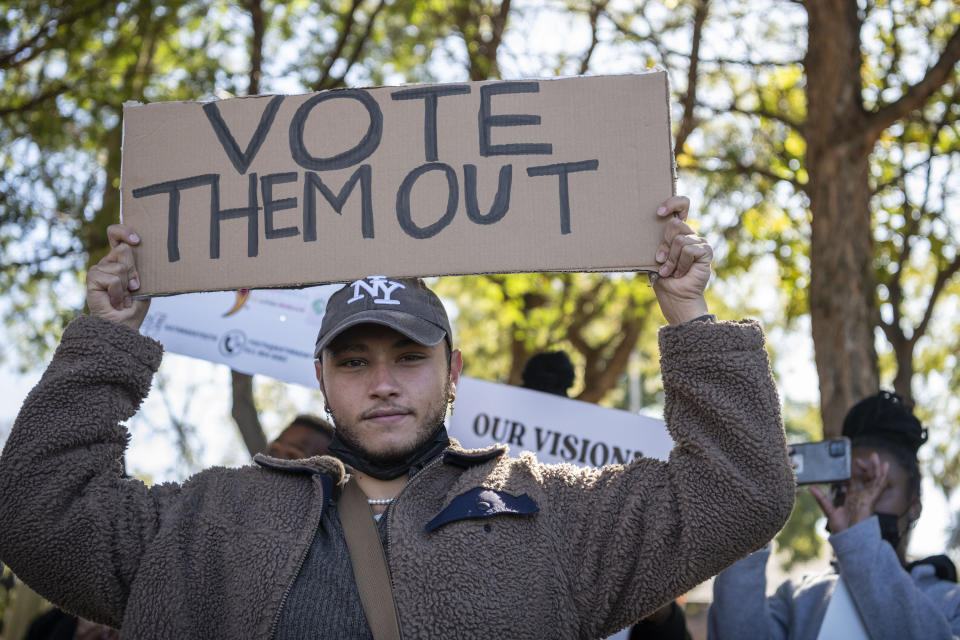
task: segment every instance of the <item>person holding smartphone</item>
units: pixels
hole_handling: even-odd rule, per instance
[[[830,497],[816,486],[809,489],[825,514],[835,559],[830,573],[785,581],[771,597],[766,597],[765,567],[770,554],[769,547],[746,557],[720,574],[714,584],[714,601],[709,612],[708,633],[712,640],[749,638],[807,640],[857,636],[878,639],[948,639],[960,636],[960,593],[954,567],[945,555],[910,563],[906,560],[907,535],[921,513],[921,477],[916,452],[927,439],[926,430],[898,395],[882,391],[859,402],[846,414],[842,433],[852,441],[852,474],[848,481],[833,484]],[[855,632],[831,628],[835,620],[848,620],[829,610],[842,608],[848,593]]]

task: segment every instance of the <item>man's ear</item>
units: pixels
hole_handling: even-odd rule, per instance
[[[315,366],[316,376],[319,386],[321,392],[326,397],[326,393],[324,387],[323,379],[322,360],[318,359],[314,361]]]
[[[459,349],[451,351],[450,364],[450,385],[451,393],[455,395],[457,385],[459,381],[463,366],[462,353]]]

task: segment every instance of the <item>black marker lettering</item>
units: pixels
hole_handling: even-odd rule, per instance
[[[560,452],[560,457],[566,460],[571,461],[576,458],[576,447],[579,439],[574,436],[569,434],[563,437],[563,443],[564,449]]]
[[[261,177],[261,187],[264,216],[265,239],[270,239],[294,236],[299,234],[299,230],[295,225],[276,229],[274,227],[274,212],[295,208],[297,204],[297,198],[286,198],[279,200],[273,200],[273,185],[297,181],[297,173],[289,172],[268,175]]]
[[[552,155],[552,145],[548,143],[515,143],[495,145],[491,144],[491,130],[493,126],[506,127],[540,125],[541,119],[540,115],[519,114],[491,115],[491,96],[503,94],[539,93],[539,82],[504,82],[480,86],[481,102],[478,117],[480,155],[484,157],[496,155]]]
[[[598,169],[598,159],[576,162],[555,164],[528,168],[526,173],[531,176],[559,175],[559,195],[560,203],[561,235],[571,234],[570,221],[570,213],[568,179],[568,173],[587,171],[594,171]]]
[[[220,177],[216,174],[204,174],[183,179],[165,182],[138,188],[132,191],[133,198],[138,198],[165,193],[169,193],[168,210],[168,219],[167,240],[168,262],[177,262],[180,258],[178,243],[180,191],[186,189],[204,185],[215,186]]]
[[[317,240],[316,223],[316,191],[320,191],[324,198],[338,214],[342,215],[342,210],[355,185],[359,180],[361,187],[361,225],[363,238],[374,238],[374,224],[372,206],[371,165],[366,164],[359,167],[336,194],[326,185],[318,174],[311,172],[305,172],[303,221],[304,227],[304,242]]]
[[[416,239],[425,239],[436,235],[452,221],[456,213],[459,202],[459,192],[457,176],[452,167],[443,163],[428,163],[414,169],[406,177],[398,190],[396,204],[398,222],[403,230],[410,236]],[[448,198],[446,211],[440,219],[425,227],[420,227],[413,222],[410,207],[411,193],[414,185],[421,175],[434,170],[444,171],[448,184]]]
[[[258,253],[258,241],[259,237],[258,228],[259,209],[257,197],[257,173],[251,173],[248,177],[248,206],[237,208],[221,210],[219,202],[219,174],[211,187],[210,234],[210,259],[219,259],[220,253],[220,223],[224,220],[246,217],[248,221],[248,244],[247,253],[248,257],[256,257]]]
[[[261,116],[260,121],[245,151],[241,151],[234,137],[229,130],[221,115],[216,102],[207,103],[202,108],[227,155],[235,168],[241,175],[245,173],[266,137],[272,124],[284,96],[274,96],[270,101]]]
[[[477,166],[470,164],[464,164],[464,179],[465,203],[468,217],[472,222],[485,225],[495,223],[504,217],[509,208],[512,178],[512,165],[504,165],[500,170],[499,174],[497,192],[488,214],[480,214],[477,192]]]
[[[391,94],[392,100],[424,99],[424,141],[425,159],[430,162],[438,161],[437,128],[437,120],[438,98],[442,96],[466,94],[470,94],[470,87],[466,85],[442,85],[436,86],[420,87],[397,91]]]
[[[339,90],[320,93],[306,101],[296,112],[290,123],[289,134],[289,143],[293,159],[304,168],[317,171],[343,169],[361,162],[368,157],[377,149],[382,137],[383,117],[379,106],[367,91],[351,89],[352,90]],[[314,107],[322,102],[343,98],[356,100],[366,109],[370,122],[364,137],[353,148],[329,158],[316,158],[308,152],[304,143],[304,131],[307,118]]]

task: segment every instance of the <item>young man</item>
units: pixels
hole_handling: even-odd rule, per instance
[[[852,477],[848,482],[834,486],[832,500],[816,487],[810,489],[827,517],[830,543],[837,558],[832,571],[782,583],[773,596],[766,598],[765,567],[770,551],[760,551],[726,569],[714,582],[714,601],[709,613],[709,637],[718,640],[750,638],[801,640],[847,637],[845,631],[830,627],[826,615],[842,578],[867,635],[875,640],[950,639],[960,635],[960,592],[952,563],[943,555],[908,565],[906,558],[907,534],[921,513],[920,491],[921,477],[915,452],[926,439],[926,431],[898,395],[882,391],[859,402],[846,415],[842,433],[852,440]]]
[[[754,323],[717,323],[707,313],[703,292],[710,275],[711,248],[684,223],[689,202],[673,197],[659,211],[669,219],[657,259],[663,265],[654,289],[670,326],[660,332],[667,424],[677,443],[669,462],[647,459],[599,470],[540,464],[531,456],[507,457],[504,446],[466,452],[447,436],[441,420],[455,393],[462,365],[442,304],[421,282],[374,277],[349,284],[331,299],[316,343],[317,375],[337,430],[329,456],[291,462],[258,455],[255,467],[207,470],[182,483],[150,487],[120,477],[119,461],[129,436],[120,422],[135,413],[162,355],[158,344],[136,333],[147,306],[131,297],[140,284],[130,248],[140,240],[125,226],[109,229],[112,252],[88,274],[88,303],[93,315],[73,321],[40,384],[27,399],[0,461],[0,557],[34,588],[73,612],[120,627],[130,638],[370,638],[370,632],[356,588],[336,504],[346,470],[375,507],[404,638],[600,638],[629,625],[767,541],[789,516],[793,500],[793,483],[775,391],[759,327]]]

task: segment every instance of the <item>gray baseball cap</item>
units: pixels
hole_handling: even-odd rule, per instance
[[[391,279],[384,276],[369,276],[346,285],[333,294],[328,301],[316,342],[314,358],[319,358],[323,350],[338,335],[348,328],[361,324],[370,323],[385,325],[401,333],[419,344],[432,346],[444,339],[452,346],[451,331],[446,311],[438,297],[419,278],[403,278]]]

